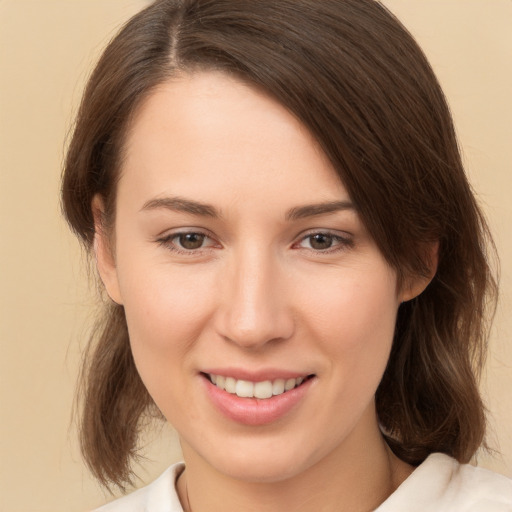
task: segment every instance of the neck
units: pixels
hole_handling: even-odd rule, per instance
[[[183,451],[187,465],[186,469],[178,481],[178,492],[185,512],[238,512],[242,510],[262,512],[279,512],[286,510],[293,512],[327,512],[343,510],[358,512],[373,510],[381,504],[401,483],[412,472],[412,468],[394,456],[382,437],[375,420],[373,431],[355,432],[336,449],[307,470],[283,481],[261,483],[238,480],[217,471],[183,442]]]

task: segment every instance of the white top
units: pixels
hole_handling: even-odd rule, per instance
[[[390,497],[377,508],[376,512],[512,512],[512,480],[487,470],[469,465],[461,465],[447,455],[437,453],[431,455],[419,466],[414,471]],[[93,512],[183,512],[175,488],[175,482],[185,465],[180,463],[169,467],[159,478],[149,485],[98,509]]]

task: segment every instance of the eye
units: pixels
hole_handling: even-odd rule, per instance
[[[307,235],[302,238],[297,245],[301,248],[312,250],[318,252],[330,252],[342,250],[353,245],[353,242],[350,238],[341,236],[330,232],[315,232]]]
[[[172,251],[179,253],[193,253],[206,248],[214,247],[216,244],[214,240],[204,233],[192,231],[185,231],[187,232],[172,233],[157,240],[162,245]]]
[[[319,250],[324,250],[328,249],[332,247],[335,241],[333,236],[329,234],[319,233],[318,234],[310,235],[304,240],[308,241],[309,245],[312,249]]]
[[[177,242],[181,248],[188,250],[194,250],[198,249],[202,247],[207,236],[201,233],[182,233],[174,237],[175,243]]]

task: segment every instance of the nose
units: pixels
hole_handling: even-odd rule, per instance
[[[232,257],[226,266],[226,270],[221,277],[219,302],[220,306],[216,314],[217,331],[223,338],[246,349],[256,349],[261,348],[271,342],[281,341],[290,338],[294,331],[294,323],[291,305],[287,291],[286,280],[279,263],[275,258],[256,247],[242,251]]]

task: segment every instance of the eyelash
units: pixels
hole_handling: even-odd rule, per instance
[[[179,240],[179,238],[189,235],[197,235],[202,237],[206,240],[214,241],[212,237],[205,233],[198,230],[186,230],[188,231],[183,231],[172,233],[161,238],[156,241],[167,249],[171,251],[179,254],[183,254],[189,256],[197,255],[202,250],[210,248],[210,246],[206,247],[202,246],[196,249],[187,249],[178,246],[174,240]],[[215,244],[212,244],[213,247]]]
[[[305,249],[313,252],[316,254],[323,255],[341,252],[354,246],[354,240],[348,236],[342,236],[339,234],[326,230],[319,230],[310,232],[302,236],[299,241],[293,244],[293,247],[300,246],[301,244],[309,239],[311,241],[316,236],[321,236],[330,238],[335,245],[332,246],[325,249],[318,249],[303,247]]]
[[[304,249],[312,252],[316,254],[323,255],[335,253],[343,251],[354,246],[354,241],[349,237],[336,234],[327,230],[325,231],[321,230],[310,232],[304,235],[296,242],[292,246],[293,249]],[[214,239],[206,233],[200,231],[190,230],[172,233],[162,238],[156,239],[158,243],[174,253],[190,256],[201,254],[206,249],[214,248],[216,243],[212,243],[206,247],[202,245],[196,249],[186,249],[179,246],[175,240],[179,240],[182,237],[189,235],[196,235],[203,237],[203,241],[208,240],[214,242]],[[315,249],[311,247],[301,247],[301,244],[309,239],[310,241],[316,236],[321,236],[330,238],[335,245],[324,249]]]

